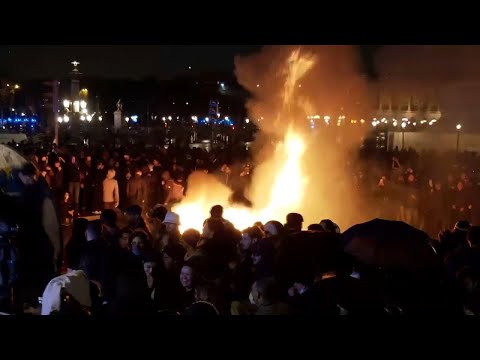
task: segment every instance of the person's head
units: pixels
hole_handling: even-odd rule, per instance
[[[73,155],[71,158],[71,162],[72,164],[76,164],[77,161],[76,156]]]
[[[104,162],[100,160],[97,164],[97,169],[99,170],[103,170],[105,165],[104,166]]]
[[[221,219],[223,216],[223,207],[220,205],[216,205],[212,207],[210,211],[210,214],[212,218]]]
[[[287,216],[286,220],[285,229],[290,232],[297,232],[301,231],[304,219],[303,220],[303,216],[297,213],[289,213]]]
[[[460,180],[457,184],[457,189],[458,191],[462,191],[464,187],[464,183],[461,181]]]
[[[167,213],[163,222],[165,225],[166,231],[169,233],[173,233],[178,231],[178,227],[180,224],[180,219],[179,215],[173,212],[167,212]]]
[[[273,220],[268,222],[264,225],[265,238],[266,237],[267,238],[280,235],[283,231],[283,226],[280,222]]]
[[[194,270],[192,266],[187,264],[183,266],[180,272],[180,282],[183,287],[187,290],[191,290],[194,286],[194,274],[195,276]]]
[[[276,299],[276,285],[274,280],[270,278],[264,278],[254,282],[251,290],[250,301],[254,304],[258,306],[266,304],[272,304]]]
[[[442,185],[440,181],[435,181],[434,186],[434,187],[436,191],[440,191],[442,189]]]
[[[101,215],[100,220],[103,226],[105,226],[109,228],[113,228],[116,227],[117,217],[117,215],[115,211],[111,209],[106,209],[102,211]]]
[[[90,156],[86,156],[85,161],[86,165],[89,165],[87,166],[91,165],[92,161],[92,157]]]
[[[324,227],[320,224],[310,224],[307,229],[310,231],[322,232],[325,231]]]
[[[24,185],[29,186],[35,184],[39,178],[37,169],[36,168],[33,164],[34,163],[29,162],[24,165],[18,175],[20,179]]]
[[[408,184],[409,183],[413,183],[415,181],[415,177],[413,173],[409,173],[407,177]]]
[[[197,230],[193,229],[187,229],[182,235],[182,239],[184,243],[193,248],[195,248],[199,242],[201,238],[201,235]]]
[[[162,180],[165,181],[169,180],[171,179],[170,172],[166,170],[167,171],[163,171],[162,174]]]
[[[140,206],[138,205],[130,205],[126,210],[126,217],[127,221],[130,226],[135,226],[137,222],[141,217],[142,210]]]
[[[142,255],[147,245],[147,240],[148,242],[147,236],[144,232],[138,231],[139,232],[134,232],[132,236],[132,242],[131,246],[132,250],[132,253],[138,256]]]
[[[323,227],[324,231],[335,233],[340,233],[340,230],[337,224],[336,224],[331,220],[329,219],[325,219],[320,222],[320,225]]]
[[[67,190],[64,194],[64,202],[66,203],[68,202],[70,197],[70,194]]]
[[[215,234],[221,232],[225,230],[225,226],[221,220],[212,218],[209,218],[209,219],[205,221],[202,233],[202,237],[206,239],[212,239]]]
[[[151,212],[150,216],[163,222],[165,218],[167,213],[168,213],[168,209],[162,205],[158,204],[156,205],[155,205]]]
[[[467,240],[471,248],[480,248],[480,226],[472,226],[468,231],[467,236]]]
[[[113,169],[109,169],[107,173],[107,178],[111,180],[112,179],[114,179],[116,175],[116,171]]]
[[[245,251],[245,250],[249,250],[253,247],[251,246],[260,240],[263,239],[264,235],[262,231],[258,227],[254,226],[243,230],[242,234],[242,238],[240,242],[241,249]]]
[[[181,245],[175,244],[167,244],[162,251],[162,261],[165,269],[170,270],[177,267],[184,259],[185,251]]]
[[[91,241],[99,239],[101,236],[102,226],[100,221],[96,220],[96,221],[89,222],[89,223],[86,229],[85,234],[87,241]]]
[[[154,159],[153,162],[154,167],[159,167],[160,165],[159,161],[156,159]]]
[[[145,274],[148,277],[146,278],[150,278],[154,276],[157,265],[157,263],[155,259],[152,258],[154,257],[147,257],[144,261],[143,265]]]
[[[129,249],[130,247],[130,241],[132,234],[132,232],[126,229],[122,231],[121,231],[119,235],[118,242],[119,247],[122,249]]]
[[[61,167],[61,162],[58,160],[56,160],[54,164],[54,166],[56,169],[60,169]]]

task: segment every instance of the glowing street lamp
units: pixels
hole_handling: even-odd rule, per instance
[[[91,115],[87,115],[86,120],[89,122],[93,121],[92,120],[92,116]]]
[[[70,105],[70,101],[68,100],[64,100],[63,103],[64,108],[68,108]]]
[[[402,129],[405,129],[407,125],[404,121],[401,125]]]
[[[80,108],[82,109],[86,109],[87,105],[86,101],[82,100],[81,102],[80,100]]]
[[[83,115],[81,115],[80,118],[81,121],[85,121],[86,119],[87,118]]]
[[[102,121],[103,119],[102,115],[101,117],[100,115],[98,118],[99,121]]]
[[[129,117],[125,117],[125,121],[128,123],[130,120],[130,118]]]
[[[70,119],[69,118],[67,115],[64,115],[63,120],[65,123],[68,123]]]
[[[17,84],[15,84],[14,88],[17,89],[19,89],[21,87]]]
[[[247,124],[251,121],[247,118],[245,121]]]
[[[458,124],[456,125],[457,133],[456,150],[457,154],[459,152],[460,138],[460,130],[462,129],[462,125],[460,124]]]
[[[60,115],[57,119],[58,123],[62,123],[63,121],[63,117],[60,117]]]
[[[168,116],[168,120],[172,121],[170,120],[172,120],[172,116]]]

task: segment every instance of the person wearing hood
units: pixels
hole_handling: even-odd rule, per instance
[[[107,176],[103,182],[103,197],[104,209],[114,209],[118,207],[120,201],[118,184],[117,180],[114,179],[116,174],[115,170],[111,169],[107,171]]]

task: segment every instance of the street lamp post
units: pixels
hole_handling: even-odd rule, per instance
[[[460,140],[460,131],[462,127],[461,124],[457,124],[456,126],[457,134],[456,146],[456,150],[457,154],[459,152]]]
[[[402,150],[404,150],[404,139],[405,129],[407,124],[404,122],[403,121],[401,125],[402,131]]]

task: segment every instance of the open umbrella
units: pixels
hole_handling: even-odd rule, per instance
[[[3,170],[8,173],[13,169],[19,169],[27,162],[22,156],[12,149],[10,147],[0,144],[0,170]]]
[[[378,219],[374,219],[366,223],[355,225],[343,233],[342,237],[344,244],[344,250],[362,263],[390,269],[402,269],[414,271],[430,269],[434,267],[438,264],[438,259],[434,250],[430,243],[429,237],[426,233],[411,226],[403,222]]]

